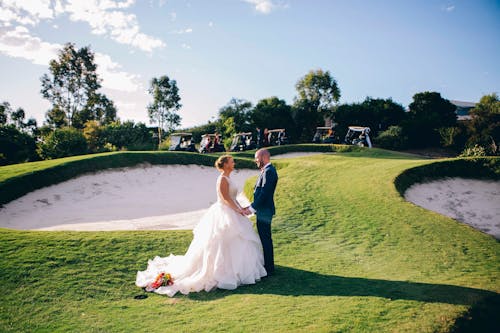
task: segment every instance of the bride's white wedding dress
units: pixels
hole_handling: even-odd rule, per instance
[[[145,287],[151,284],[160,273],[169,273],[173,280],[173,285],[161,286],[153,291],[159,294],[165,294],[171,297],[178,292],[186,294],[203,290],[209,291],[214,288],[229,289],[234,289],[243,284],[253,284],[267,274],[265,270],[261,242],[248,218],[239,214],[224,203],[218,190],[217,193],[217,202],[213,204],[201,219],[193,231],[194,238],[184,256],[171,255],[163,258],[158,256],[148,262],[148,268],[144,271],[138,271],[135,284],[140,287]],[[230,178],[226,177],[229,184],[229,194],[235,203],[238,190]],[[220,175],[217,180],[217,190],[219,187],[221,179],[226,176]]]

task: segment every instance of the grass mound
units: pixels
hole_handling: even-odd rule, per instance
[[[134,285],[136,271],[144,269],[148,260],[156,255],[183,254],[192,239],[191,231],[95,232],[28,232],[0,229],[0,332],[63,331],[147,332],[178,331],[240,331],[244,332],[289,331],[339,332],[344,331],[371,332],[401,331],[418,332],[479,331],[498,327],[499,298],[500,244],[494,238],[448,218],[406,202],[395,187],[394,180],[406,170],[428,165],[431,161],[376,149],[362,149],[348,153],[325,154],[287,160],[278,165],[280,179],[276,195],[277,213],[273,225],[277,274],[254,285],[241,287],[234,291],[218,290],[168,298],[156,295],[140,300],[133,297],[143,292]],[[29,174],[29,165],[19,165],[9,170],[13,178]],[[76,157],[74,163],[88,163],[95,156]],[[187,161],[196,154],[178,154]],[[47,166],[31,164],[42,173]],[[0,180],[9,183],[0,167]],[[169,160],[168,153],[156,153]],[[246,189],[251,190],[251,180]]]

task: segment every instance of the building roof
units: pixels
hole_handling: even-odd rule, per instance
[[[476,103],[470,102],[460,101],[454,100],[450,100],[450,102],[458,107],[471,108],[475,107]]]

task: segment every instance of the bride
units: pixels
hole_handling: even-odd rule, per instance
[[[186,295],[190,292],[209,291],[215,288],[228,289],[234,289],[243,284],[253,284],[261,278],[267,275],[264,264],[261,241],[253,229],[251,221],[244,215],[245,211],[236,200],[238,190],[230,178],[230,174],[234,169],[235,163],[232,157],[228,155],[223,155],[216,161],[215,166],[221,173],[217,180],[216,186],[217,194],[217,202],[213,204],[200,220],[193,232],[194,237],[185,255],[171,255],[163,258],[158,256],[148,262],[148,268],[144,271],[138,271],[136,279],[136,285],[159,294],[165,294],[171,297],[178,292]]]

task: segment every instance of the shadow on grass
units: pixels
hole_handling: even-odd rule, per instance
[[[289,296],[353,296],[381,297],[393,300],[413,300],[422,302],[443,303],[462,305],[472,305],[488,297],[498,298],[500,294],[494,292],[478,289],[450,285],[384,280],[326,275],[288,267],[278,266],[275,274],[254,285],[243,286],[233,291],[219,290],[208,293],[204,292],[189,294],[189,298],[200,300],[211,300],[224,297],[233,294],[267,294]]]
[[[392,300],[407,300],[431,303],[443,303],[469,306],[467,313],[458,319],[452,328],[452,332],[484,332],[494,332],[500,325],[500,293],[479,289],[451,285],[385,280],[327,275],[288,267],[278,266],[275,275],[269,277],[254,285],[242,286],[235,290],[216,290],[209,292],[191,293],[187,297],[191,299],[201,301],[209,301],[236,294],[247,294],[297,296],[330,296],[363,297],[380,297]]]

